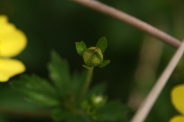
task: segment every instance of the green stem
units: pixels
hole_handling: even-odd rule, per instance
[[[90,85],[91,79],[92,79],[93,71],[94,67],[90,68],[92,69],[88,69],[85,81],[81,90],[81,94],[80,99],[81,101],[83,99]]]

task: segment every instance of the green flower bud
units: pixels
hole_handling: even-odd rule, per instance
[[[83,65],[81,65],[87,69],[90,69],[96,66],[100,67],[100,68],[104,67],[110,63],[110,60],[103,60],[103,54],[105,51],[107,47],[107,41],[105,37],[103,37],[99,39],[95,47],[91,47],[87,48],[86,44],[82,41],[80,42],[76,42],[76,47],[77,53],[81,56],[83,56],[83,59],[85,64]]]
[[[89,47],[91,48],[86,49],[83,54],[83,59],[86,65],[86,66],[90,67],[94,67],[100,65],[103,61],[103,55],[101,50],[99,49],[101,48],[95,47]]]

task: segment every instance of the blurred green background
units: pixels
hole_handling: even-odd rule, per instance
[[[96,85],[99,83],[103,82],[107,83],[107,94],[109,99],[119,99],[123,104],[127,104],[134,109],[130,99],[134,91],[140,91],[140,96],[145,96],[165,67],[174,53],[175,49],[152,38],[146,34],[126,24],[107,16],[87,8],[69,0],[0,0],[0,14],[4,14],[9,17],[9,21],[13,23],[27,35],[28,41],[27,48],[17,58],[23,61],[27,68],[26,74],[36,74],[47,79],[48,77],[47,65],[50,57],[50,52],[54,50],[60,54],[62,58],[67,59],[71,67],[71,72],[85,70],[81,65],[83,64],[81,57],[77,55],[75,48],[75,42],[83,40],[88,46],[94,46],[100,37],[105,36],[108,41],[108,47],[105,53],[105,59],[110,59],[111,61],[110,65],[102,69],[96,67],[92,85]],[[184,17],[183,10],[184,1],[180,0],[106,0],[99,0],[118,9],[126,12],[166,32],[179,39],[183,39],[184,28]],[[14,122],[27,121],[34,122],[42,120],[50,122],[51,121],[48,116],[39,114],[47,110],[28,101],[20,94],[10,87],[12,81],[0,84],[0,122]],[[183,83],[183,65],[181,61],[180,64],[172,76],[145,122],[153,122],[157,121],[162,122],[167,122],[173,115],[177,114],[170,101],[170,91],[174,85]],[[149,69],[141,70],[143,66],[148,64]],[[141,47],[147,47],[145,53],[140,53],[143,48]],[[145,55],[151,60],[143,60]],[[17,76],[11,79],[17,79],[20,76]]]

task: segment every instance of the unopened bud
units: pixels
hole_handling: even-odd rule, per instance
[[[93,67],[97,66],[101,64],[103,60],[103,55],[101,50],[99,49],[101,48],[95,47],[91,47],[87,49],[86,49],[83,54],[83,58],[85,63],[88,67]]]

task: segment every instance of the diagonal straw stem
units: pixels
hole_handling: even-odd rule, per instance
[[[80,4],[92,9],[96,10],[97,11],[107,15],[127,24],[128,24],[138,29],[143,31],[143,32],[147,33],[152,36],[176,48],[178,48],[180,46],[181,42],[175,38],[156,28],[147,23],[140,20],[132,16],[127,14],[128,13],[123,12],[112,7],[106,5],[96,0],[71,0],[73,1]]]
[[[174,55],[168,65],[163,72],[150,92],[143,102],[139,108],[131,121],[132,122],[143,122],[147,116],[156,100],[163,89],[169,78],[175,68],[182,56],[184,51],[184,43],[183,41],[181,45]]]

